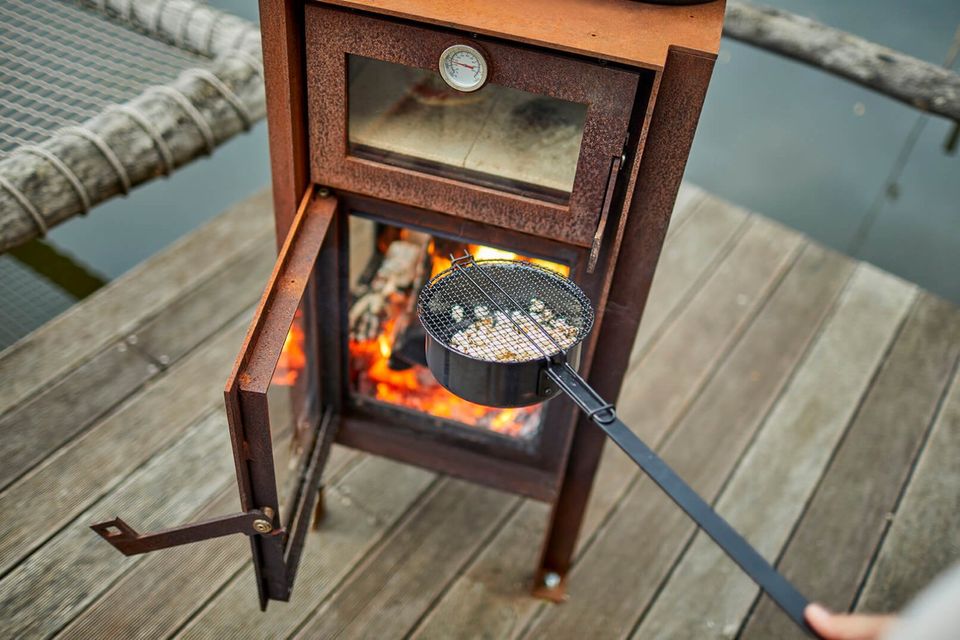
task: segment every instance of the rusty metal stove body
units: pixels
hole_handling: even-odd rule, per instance
[[[724,2],[688,7],[653,6],[631,1],[510,1],[342,0],[303,3],[290,0],[260,0],[278,259],[224,393],[243,513],[143,535],[118,518],[92,527],[122,552],[134,554],[237,532],[250,537],[262,608],[270,600],[288,600],[311,520],[322,507],[319,481],[333,442],[551,503],[552,513],[534,583],[536,595],[559,601],[605,437],[562,398],[544,406],[531,437],[514,438],[379,401],[357,392],[349,344],[348,311],[351,289],[351,219],[373,221],[381,228],[404,228],[449,242],[476,243],[562,264],[592,300],[597,311],[597,327],[583,349],[580,370],[605,398],[618,394],[676,196],[719,44]],[[478,91],[456,92],[442,85],[443,52],[465,50],[481,58],[485,73]],[[278,394],[277,363],[295,328],[306,358]],[[460,57],[452,62],[475,72],[477,57]]]

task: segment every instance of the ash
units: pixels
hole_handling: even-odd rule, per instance
[[[469,326],[453,335],[448,344],[463,354],[482,360],[502,362],[523,362],[538,359],[567,349],[576,343],[579,333],[577,328],[545,306],[539,299],[532,298],[526,311],[514,310],[509,316],[500,310],[493,313],[485,306],[475,306],[471,313],[475,319]],[[459,324],[469,313],[458,304],[450,309],[451,319]]]

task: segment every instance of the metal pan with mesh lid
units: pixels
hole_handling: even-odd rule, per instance
[[[468,254],[453,260],[450,268],[433,277],[419,294],[418,315],[426,331],[426,359],[431,372],[444,387],[466,400],[490,406],[505,407],[524,406],[551,399],[562,392],[568,396],[764,590],[795,623],[810,634],[816,636],[803,617],[808,600],[777,571],[617,417],[614,407],[599,396],[575,370],[581,345],[594,326],[593,305],[580,288],[568,278],[532,264],[509,260],[476,260]]]
[[[426,355],[428,366],[441,384],[464,399],[487,406],[508,407],[528,406],[554,397],[560,389],[544,374],[543,358],[562,356],[575,363],[579,360],[580,344],[593,327],[594,315],[590,301],[572,281],[539,266],[511,260],[480,260],[457,258],[449,269],[435,276],[425,285],[418,298],[418,314],[427,334]]]

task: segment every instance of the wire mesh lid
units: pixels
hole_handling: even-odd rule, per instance
[[[594,321],[592,304],[580,288],[570,280],[550,270],[528,263],[510,260],[474,260],[470,255],[456,259],[450,268],[436,275],[425,285],[418,298],[418,313],[425,330],[437,341],[469,357],[490,362],[523,362],[545,358],[573,347],[589,334]]]

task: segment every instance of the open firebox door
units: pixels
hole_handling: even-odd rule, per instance
[[[321,473],[335,435],[341,404],[337,367],[319,377],[318,364],[337,351],[335,343],[341,319],[336,311],[323,318],[305,318],[310,309],[323,309],[315,301],[340,298],[340,264],[333,239],[338,232],[337,200],[325,190],[311,187],[304,197],[273,269],[224,392],[242,512],[149,533],[140,533],[119,518],[95,524],[91,528],[127,556],[238,533],[249,535],[262,610],[269,600],[288,601],[306,536],[317,503]],[[288,367],[289,363],[291,349],[296,351],[297,367]]]

